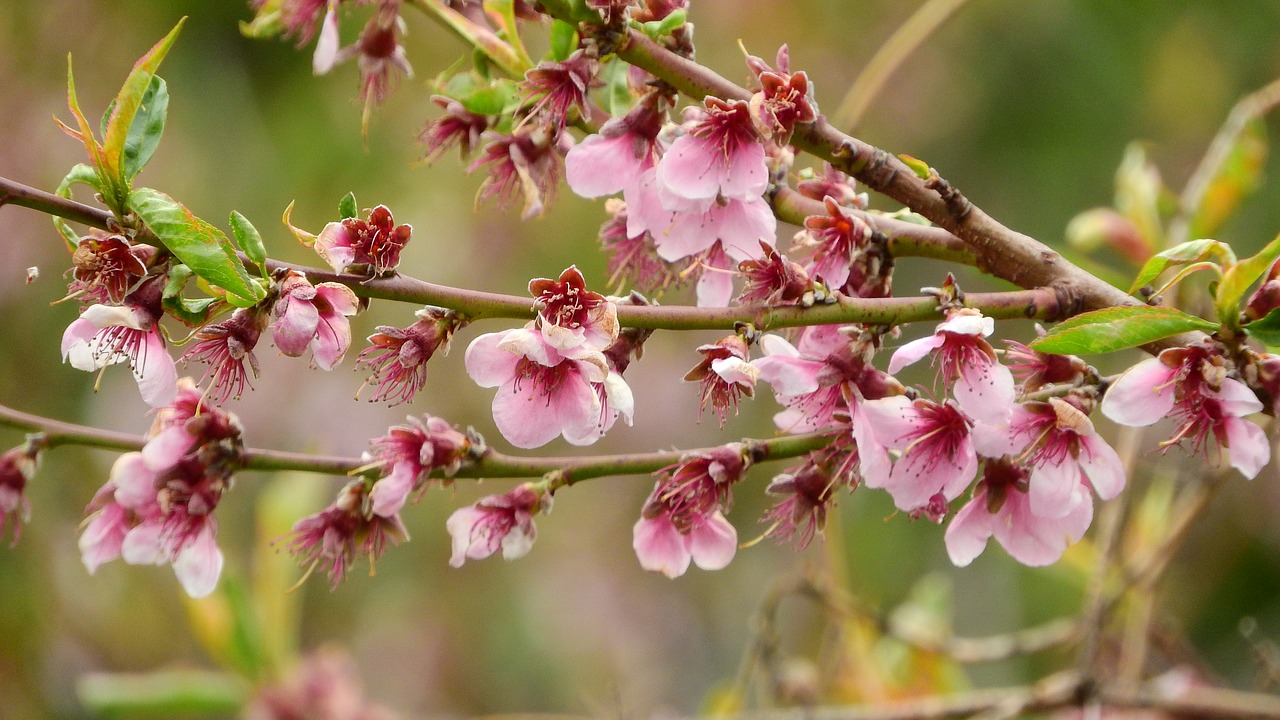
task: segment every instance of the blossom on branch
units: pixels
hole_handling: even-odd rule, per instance
[[[427,362],[438,352],[448,353],[452,334],[464,323],[455,311],[428,305],[416,312],[417,321],[403,329],[384,325],[377,327],[377,332],[366,339],[371,345],[360,352],[355,367],[370,370],[373,375],[365,382],[376,386],[370,402],[393,399],[392,406],[410,402],[425,382]]]
[[[346,272],[349,268],[366,269],[369,273],[379,276],[391,273],[398,267],[402,250],[411,238],[412,228],[409,224],[396,225],[391,211],[385,205],[379,205],[369,211],[368,219],[348,218],[341,221],[328,223],[314,240],[314,248],[324,261],[338,273]]]
[[[382,516],[370,510],[367,482],[361,478],[348,482],[339,493],[337,499],[325,510],[299,520],[283,539],[287,542],[287,550],[307,567],[302,582],[317,568],[323,569],[329,576],[332,588],[337,587],[360,554],[369,559],[371,574],[388,544],[397,545],[410,538],[397,512]]]
[[[371,467],[380,467],[382,475],[369,494],[373,513],[389,518],[398,513],[411,495],[425,488],[430,472],[439,470],[449,477],[460,468],[466,458],[479,449],[475,447],[471,437],[460,432],[444,419],[424,414],[421,419],[412,416],[406,419],[408,424],[392,426],[387,435],[371,440]]]
[[[210,396],[220,403],[225,403],[230,397],[240,398],[246,386],[252,387],[248,381],[249,369],[257,378],[259,371],[258,363],[253,351],[267,323],[267,314],[252,308],[237,308],[227,321],[208,325],[195,333],[196,340],[182,355],[183,361],[192,360],[207,363],[206,377],[211,376]],[[249,367],[244,366],[247,360]]]
[[[501,550],[504,560],[515,560],[527,554],[536,540],[537,532],[533,519],[536,514],[551,512],[552,496],[540,491],[531,484],[526,483],[503,495],[485,497],[472,506],[455,511],[445,523],[452,540],[451,567],[461,567],[467,559],[484,559]]]
[[[728,414],[732,410],[736,415],[740,396],[753,397],[755,383],[760,371],[749,360],[747,344],[739,335],[730,335],[715,343],[699,346],[696,350],[704,356],[702,361],[684,376],[685,381],[701,382],[701,400],[699,408],[699,419],[709,402],[722,428]]]
[[[20,537],[22,525],[30,519],[30,503],[25,494],[26,485],[33,477],[38,468],[44,441],[32,438],[22,445],[11,449],[0,455],[0,535],[7,525],[11,530],[11,547],[16,545]]]
[[[298,357],[310,347],[315,365],[330,371],[340,363],[350,345],[351,335],[348,317],[355,314],[359,306],[359,300],[351,289],[344,284],[329,282],[312,285],[303,273],[287,269],[278,281],[278,298],[271,310],[273,339],[278,349],[287,356]]]
[[[994,332],[994,320],[969,307],[948,311],[947,320],[938,326],[934,334],[905,344],[894,353],[890,360],[888,371],[891,375],[933,353],[938,375],[973,418],[998,424],[1008,417],[1015,393],[1014,381],[1009,369],[999,363],[994,350],[984,338]]]

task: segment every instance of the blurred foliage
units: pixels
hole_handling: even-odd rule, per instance
[[[743,552],[727,570],[669,581],[639,571],[630,547],[632,523],[650,484],[642,477],[601,480],[562,492],[532,554],[514,565],[492,560],[450,569],[444,520],[453,508],[493,490],[461,484],[453,493],[435,491],[405,514],[413,542],[388,552],[373,578],[357,572],[335,591],[316,581],[284,594],[301,571],[270,543],[298,517],[323,507],[341,480],[245,473],[219,509],[220,541],[229,560],[221,591],[209,602],[186,604],[168,569],[110,564],[89,578],[78,561],[76,524],[114,459],[108,453],[65,448],[50,454],[30,489],[34,515],[18,546],[0,553],[0,719],[95,717],[94,706],[139,684],[106,682],[160,670],[162,687],[197,682],[213,707],[245,689],[206,683],[221,668],[255,679],[279,679],[300,654],[332,641],[347,648],[370,696],[410,717],[549,711],[614,715],[733,708],[755,700],[734,683],[757,638],[752,622],[777,579],[814,567],[875,616],[899,612],[967,634],[1003,632],[1077,611],[1092,549],[1086,541],[1051,569],[1022,569],[993,547],[965,571],[949,567],[938,527],[897,516],[884,494],[860,492],[845,501],[827,539],[802,552],[762,544]],[[0,84],[8,101],[0,118],[0,175],[51,190],[85,152],[49,119],[66,118],[66,52],[74,53],[80,102],[90,118],[104,109],[135,59],[183,15],[191,16],[163,68],[170,98],[164,141],[138,181],[167,192],[206,219],[238,211],[258,228],[273,258],[317,264],[275,219],[295,200],[294,223],[317,231],[348,190],[416,228],[403,267],[426,280],[512,293],[575,262],[593,283],[603,284],[604,259],[593,250],[603,207],[563,193],[545,218],[521,224],[517,209],[472,208],[480,176],[465,176],[455,156],[423,167],[412,138],[434,111],[422,83],[465,51],[458,41],[417,14],[407,13],[409,59],[417,70],[374,115],[368,138],[362,140],[355,67],[312,78],[309,49],[242,38],[236,24],[251,17],[244,2],[51,0],[8,4],[0,14]],[[1056,243],[1080,211],[1113,204],[1154,248],[1161,202],[1147,167],[1168,187],[1182,188],[1235,101],[1280,75],[1280,6],[1269,0],[973,1],[894,74],[857,133],[877,146],[923,158],[996,218],[1039,239]],[[1159,610],[1188,627],[1211,672],[1239,686],[1255,680],[1249,644],[1236,632],[1242,617],[1255,619],[1254,638],[1280,638],[1280,488],[1271,467],[1251,484],[1229,478],[1173,566]],[[64,295],[65,249],[45,216],[7,207],[0,256],[0,401],[27,411],[137,433],[150,423],[126,372],[107,373],[96,396],[93,379],[58,363],[59,334],[76,313],[72,303],[45,307]],[[495,437],[486,394],[464,378],[459,352],[434,362],[427,387],[412,407],[391,409],[351,400],[361,379],[351,372],[310,373],[266,350],[256,391],[230,407],[243,418],[250,445],[352,455],[406,413],[428,411]],[[792,0],[694,0],[688,18],[697,26],[698,60],[737,81],[748,77],[737,43],[765,57],[783,42],[817,85],[819,101],[834,106],[877,46],[913,9],[895,0]],[[841,700],[895,697],[914,689],[1024,681],[1047,668],[1045,658],[980,666],[962,676],[947,662],[882,638],[875,622],[833,614],[818,604],[784,602],[776,612],[775,690],[820,683]],[[755,400],[721,433],[709,422],[693,428],[697,389],[678,381],[708,337],[659,334],[627,376],[639,397],[636,428],[612,433],[600,451],[708,444],[724,438],[771,433],[772,400]],[[1247,258],[1280,230],[1276,160],[1246,142],[1234,155],[1212,206],[1195,220]],[[733,518],[745,538],[759,513],[770,468],[758,468],[739,491]],[[1164,483],[1204,471],[1175,452],[1143,458]],[[407,324],[413,309],[377,303],[352,329],[360,337],[382,323]],[[896,283],[901,293],[941,281],[933,265],[904,260]],[[1148,501],[1128,542],[1160,530],[1159,502]],[[1102,253],[1093,262],[1113,265],[1122,283],[1135,274],[1132,258]],[[1269,117],[1243,136],[1249,143],[1277,128]],[[1240,212],[1226,220],[1215,209],[1240,201]],[[1025,339],[1030,327],[1011,323],[1006,336]],[[0,429],[0,445],[18,444],[19,434]],[[966,290],[994,285],[969,273]],[[41,267],[39,282],[23,282],[29,266]],[[1137,480],[1131,492],[1146,497],[1149,480]],[[487,324],[455,339],[463,346]]]

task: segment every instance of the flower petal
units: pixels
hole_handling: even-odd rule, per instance
[[[736,554],[737,544],[737,531],[727,520],[719,510],[690,532],[690,550],[693,562],[701,569],[711,571],[722,569],[728,565]]]
[[[633,528],[633,547],[642,568],[648,571],[659,572],[669,578],[675,578],[684,574],[688,569],[692,556],[687,538],[679,533],[667,517],[660,516],[651,519],[641,518]]]
[[[1235,417],[1224,418],[1230,464],[1248,478],[1252,480],[1271,459],[1271,447],[1265,432],[1257,425],[1250,421]]]
[[[1175,404],[1173,379],[1177,370],[1166,365],[1158,358],[1149,358],[1130,368],[1108,388],[1101,402],[1101,409],[1104,415],[1119,424],[1136,427],[1148,426],[1167,416]]]
[[[980,488],[969,502],[954,515],[944,535],[944,539],[949,558],[958,567],[966,567],[978,556],[982,553],[994,531],[995,517],[988,509],[985,488]]]
[[[912,341],[905,344],[896,350],[890,360],[887,372],[892,375],[898,373],[901,369],[918,361],[945,343],[945,337],[939,334],[935,334]]]

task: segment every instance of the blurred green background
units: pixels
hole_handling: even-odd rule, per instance
[[[333,642],[350,651],[369,695],[407,717],[454,717],[530,711],[618,716],[699,711],[711,691],[731,683],[753,639],[752,615],[775,580],[809,566],[833,568],[849,593],[887,612],[930,572],[953,585],[955,628],[969,634],[1009,630],[1077,609],[1087,548],[1049,569],[1021,569],[994,545],[968,570],[950,568],[939,527],[896,516],[885,495],[863,490],[843,500],[830,539],[801,552],[761,542],[716,574],[695,570],[676,582],[640,571],[631,549],[631,526],[651,485],[647,478],[606,478],[562,491],[531,555],[513,564],[494,559],[451,569],[444,520],[454,508],[510,486],[502,480],[432,492],[404,513],[413,541],[388,552],[371,578],[360,565],[335,592],[319,577],[282,602],[280,582],[297,578],[289,560],[264,546],[283,529],[258,515],[267,487],[295,517],[323,508],[342,479],[243,474],[218,511],[229,585],[293,607],[302,652]],[[276,220],[295,199],[294,223],[314,231],[334,217],[339,197],[352,190],[364,208],[382,202],[416,229],[401,269],[427,280],[511,294],[576,262],[596,287],[606,279],[594,239],[604,208],[564,192],[545,218],[521,223],[518,210],[473,205],[481,175],[464,176],[455,154],[427,168],[413,137],[435,111],[424,83],[465,52],[458,40],[409,10],[408,56],[416,71],[375,114],[367,140],[361,140],[354,64],[312,78],[309,49],[242,38],[236,24],[252,15],[244,2],[49,0],[4,3],[0,22],[0,175],[51,190],[84,150],[55,127],[51,116],[71,119],[65,105],[66,54],[73,53],[81,104],[92,119],[102,111],[136,58],[185,14],[191,18],[161,71],[171,94],[169,122],[159,152],[138,181],[166,191],[217,225],[235,208],[257,223],[274,257],[317,265]],[[1271,0],[1036,0],[972,0],[894,75],[857,133],[874,145],[924,158],[989,213],[1016,229],[1056,245],[1075,213],[1112,202],[1114,169],[1129,141],[1142,139],[1171,187],[1179,189],[1236,99],[1280,75],[1280,5]],[[16,548],[0,548],[0,718],[92,717],[75,690],[84,673],[219,668],[188,620],[213,611],[187,606],[169,569],[110,564],[90,578],[79,563],[76,525],[115,457],[107,452],[59,448],[29,487],[34,515]],[[1210,672],[1240,687],[1255,680],[1250,647],[1235,629],[1245,615],[1258,619],[1260,637],[1280,637],[1280,491],[1273,466],[1251,483],[1232,477],[1172,568],[1158,611],[1188,630]],[[67,259],[46,217],[22,208],[0,209],[0,403],[65,420],[141,433],[150,421],[126,371],[108,372],[95,396],[92,377],[58,363],[59,334],[75,316],[74,303],[59,304]],[[410,407],[389,408],[352,399],[363,378],[346,364],[328,375],[259,345],[263,374],[243,400],[231,403],[254,446],[353,455],[408,412],[430,412],[476,429],[505,449],[488,416],[489,394],[465,378],[461,352],[475,335],[505,327],[489,321],[460,332],[453,355],[434,360],[427,387]],[[873,51],[918,5],[890,0],[693,0],[699,60],[739,83],[748,77],[737,42],[766,59],[788,42],[795,68],[808,70],[823,108],[832,111]],[[698,359],[692,348],[717,334],[657,334],[626,376],[637,393],[636,427],[617,427],[593,452],[682,447],[771,434],[775,405],[766,389],[720,432],[709,418],[696,427],[697,389],[679,379]],[[1272,179],[1219,234],[1244,254],[1280,231],[1280,196]],[[784,603],[777,629],[785,653],[822,662],[832,638],[812,604]],[[732,518],[744,540],[762,531],[763,487],[780,466],[766,466],[740,486]],[[1049,658],[979,667],[969,677],[978,684],[1022,682],[1052,664]],[[408,325],[413,308],[378,303],[353,323],[357,338],[381,324]],[[905,259],[896,285],[901,294],[941,281],[943,269]],[[1153,478],[1200,470],[1177,450],[1147,457]],[[965,274],[968,290],[1004,287]],[[18,444],[21,434],[0,429],[0,446]],[[1030,327],[1013,324],[1003,334],[1026,340]],[[41,268],[38,282],[23,284],[28,266]],[[573,452],[558,440],[548,452]]]

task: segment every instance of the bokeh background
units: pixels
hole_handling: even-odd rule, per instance
[[[994,546],[967,570],[949,567],[939,527],[897,516],[882,493],[860,491],[842,501],[827,540],[802,551],[761,542],[717,574],[694,570],[675,582],[640,571],[631,550],[631,526],[652,483],[645,477],[604,478],[561,492],[530,556],[513,564],[494,559],[451,569],[444,520],[454,508],[510,486],[502,480],[432,492],[404,513],[413,541],[388,552],[371,578],[360,565],[335,592],[320,577],[285,597],[299,571],[266,544],[295,518],[324,507],[341,478],[244,473],[218,510],[227,567],[223,584],[248,605],[273,608],[260,632],[302,652],[338,645],[351,655],[367,694],[406,717],[450,717],[525,712],[634,716],[696,712],[725,697],[759,629],[752,618],[775,582],[805,569],[829,576],[868,607],[887,614],[930,577],[935,611],[966,635],[1005,631],[1077,610],[1088,559],[1088,542],[1051,569],[1021,569]],[[424,167],[413,138],[434,111],[426,82],[465,52],[458,40],[409,10],[408,57],[416,70],[375,115],[367,140],[361,138],[354,65],[312,78],[309,53],[284,42],[247,40],[236,29],[251,11],[238,1],[49,0],[2,3],[0,19],[0,175],[51,190],[84,150],[55,127],[52,116],[65,118],[66,53],[73,54],[81,102],[90,118],[103,110],[135,59],[185,14],[189,23],[162,68],[172,98],[164,142],[138,181],[166,191],[217,225],[235,208],[257,223],[274,257],[317,265],[276,220],[296,199],[295,223],[318,231],[348,190],[366,207],[382,202],[416,229],[401,270],[431,281],[512,293],[575,262],[598,288],[606,280],[595,240],[604,207],[564,192],[545,217],[521,223],[518,210],[473,203],[481,175],[464,175],[455,154]],[[857,132],[874,145],[926,159],[991,214],[1014,228],[1056,245],[1075,213],[1112,202],[1115,169],[1128,142],[1142,139],[1170,186],[1179,189],[1236,99],[1280,75],[1280,6],[1271,0],[1037,0],[972,0],[894,75]],[[226,668],[218,607],[186,603],[169,569],[107,565],[91,578],[79,563],[76,525],[115,457],[108,452],[67,448],[51,452],[29,491],[34,515],[16,548],[0,547],[0,718],[92,717],[85,677]],[[1156,610],[1190,635],[1207,672],[1242,688],[1256,681],[1251,646],[1236,629],[1243,617],[1257,619],[1257,637],[1280,637],[1280,491],[1274,466],[1251,483],[1232,478],[1175,561]],[[46,217],[22,208],[0,208],[0,403],[57,418],[139,433],[149,421],[127,372],[107,372],[95,395],[94,378],[58,363],[59,334],[75,316],[74,303],[59,304],[67,258]],[[353,455],[407,413],[430,412],[475,428],[505,448],[488,415],[489,394],[466,379],[461,354],[473,336],[505,327],[488,321],[459,333],[452,356],[435,359],[427,386],[410,407],[391,408],[352,399],[364,377],[345,366],[327,375],[260,345],[263,372],[254,392],[232,405],[254,446]],[[694,0],[698,60],[740,83],[748,77],[737,42],[766,59],[788,42],[795,67],[808,70],[822,106],[832,111],[871,53],[918,5],[895,0]],[[698,360],[693,348],[717,335],[659,333],[627,376],[638,398],[635,427],[618,427],[592,451],[648,450],[770,435],[775,405],[765,390],[721,431],[710,417],[697,424],[697,388],[679,379]],[[814,668],[823,682],[862,687],[857,669],[831,670],[832,624],[812,603],[784,602],[774,630],[799,679]],[[1245,253],[1280,232],[1276,161],[1271,160],[1266,183],[1219,235]],[[744,540],[759,533],[764,485],[781,466],[761,466],[739,489],[732,518]],[[1025,682],[1063,656],[977,667],[951,685]],[[1142,498],[1150,480],[1212,472],[1176,450],[1165,459],[1150,454],[1132,492]],[[377,302],[353,323],[357,338],[381,324],[408,325],[413,308]],[[945,271],[921,261],[900,262],[899,293],[938,283]],[[968,289],[1002,289],[1001,283],[964,274]],[[1010,323],[1001,335],[1026,339],[1032,328]],[[22,434],[0,428],[0,446],[17,445]],[[23,283],[30,265],[41,268],[38,282]]]

